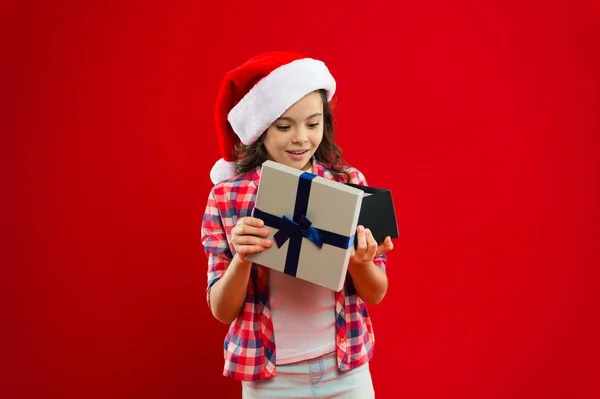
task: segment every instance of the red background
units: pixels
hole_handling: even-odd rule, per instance
[[[338,140],[351,163],[363,171],[372,185],[392,188],[401,235],[389,260],[390,291],[383,303],[372,309],[377,339],[376,354],[371,366],[378,398],[596,398],[600,396],[598,304],[600,129],[600,8],[597,2],[494,1],[372,2],[333,1],[251,2],[239,0],[210,2],[148,2],[4,1],[0,6],[2,120],[1,124],[2,214],[0,396],[4,398],[239,398],[239,384],[222,378],[222,341],[227,327],[212,319],[205,302],[206,262],[199,239],[201,217],[211,185],[208,172],[218,155],[212,115],[216,90],[224,73],[259,52],[277,49],[297,50],[325,60],[338,81]]]

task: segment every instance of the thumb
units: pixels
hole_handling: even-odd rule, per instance
[[[390,237],[388,235],[382,244],[378,245],[377,251],[376,252],[376,256],[384,254],[388,252],[392,249],[393,249],[393,245]]]

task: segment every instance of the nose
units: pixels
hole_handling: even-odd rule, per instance
[[[302,125],[295,129],[294,130],[294,134],[292,138],[292,142],[297,143],[304,143],[308,141],[308,128]]]

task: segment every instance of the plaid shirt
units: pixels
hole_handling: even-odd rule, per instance
[[[276,352],[275,335],[269,302],[268,268],[253,263],[245,303],[237,318],[231,324],[224,342],[224,376],[239,380],[259,380],[276,376]],[[222,277],[235,253],[234,247],[231,243],[231,231],[240,217],[251,216],[255,203],[260,176],[260,168],[256,168],[248,173],[220,183],[211,190],[203,219],[202,230],[202,241],[208,260],[207,302],[210,308],[210,289]],[[373,355],[374,339],[373,329],[366,304],[356,293],[348,273],[344,288],[336,294],[335,314],[336,320],[336,337],[337,359],[340,372],[348,371],[369,361]],[[313,160],[313,173],[331,180],[340,181],[332,173],[326,164]],[[353,184],[367,185],[362,173],[355,168],[347,167]],[[375,264],[385,271],[386,255],[375,257]]]

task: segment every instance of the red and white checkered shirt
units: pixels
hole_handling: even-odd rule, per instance
[[[259,380],[276,376],[276,346],[269,303],[268,268],[253,263],[245,303],[237,318],[231,324],[224,342],[224,376],[239,380]],[[207,302],[210,308],[210,288],[223,276],[236,250],[231,243],[231,231],[240,217],[251,216],[255,203],[260,176],[260,167],[245,174],[217,184],[210,192],[202,225],[202,241],[208,260]],[[348,371],[369,361],[373,356],[374,338],[373,329],[366,304],[356,293],[348,273],[344,288],[336,294],[335,314],[336,318],[336,337],[337,359],[340,372]],[[313,160],[313,173],[331,180],[342,181],[333,175],[327,164]],[[352,183],[362,185],[367,184],[363,174],[355,168],[347,167]],[[386,255],[375,257],[375,264],[385,271]]]

